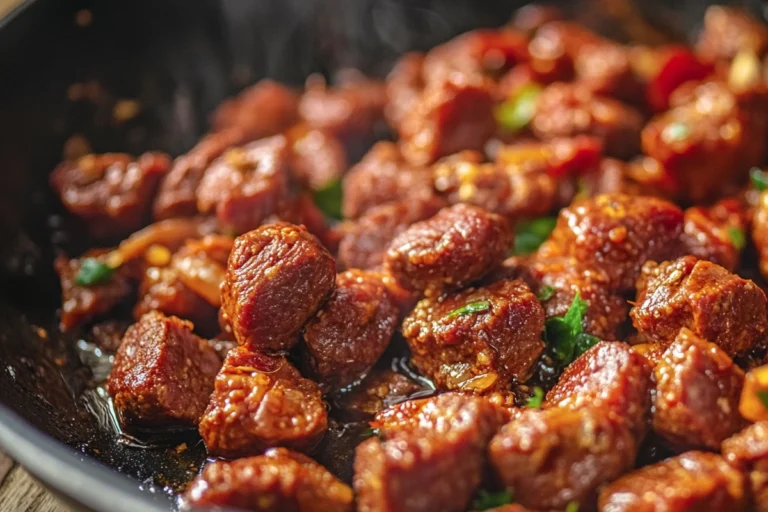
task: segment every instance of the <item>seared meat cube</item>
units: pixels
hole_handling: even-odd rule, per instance
[[[440,389],[482,392],[508,389],[513,379],[522,382],[532,373],[534,366],[545,346],[541,338],[544,326],[544,311],[536,297],[522,281],[503,280],[482,288],[470,288],[461,292],[423,299],[404,321],[402,330],[411,350],[411,362]]]
[[[703,260],[707,260],[717,264],[730,271],[734,271],[738,264],[741,250],[745,241],[745,234],[748,223],[748,212],[739,199],[729,198],[720,201],[711,207],[699,206],[688,208],[684,214],[684,229],[681,238],[684,254],[689,254]]]
[[[638,152],[640,144],[640,134],[642,127],[642,117],[638,111],[611,98],[598,96],[581,84],[555,83],[545,88],[538,96],[535,113],[531,122],[531,127],[535,135],[543,140],[580,135],[590,135],[603,140],[606,155],[624,158],[630,157]]]
[[[587,407],[598,407],[606,412],[614,422],[624,422],[631,428],[640,442],[646,430],[650,407],[651,367],[645,358],[623,342],[600,342],[580,356],[564,370],[557,383],[547,394],[544,404],[544,408],[557,408],[580,409]]]
[[[487,443],[503,421],[503,416],[498,408],[482,398],[455,394],[446,394],[430,399],[407,402],[381,412],[372,424],[378,427],[382,436],[368,439],[356,448],[354,487],[357,497],[357,504],[359,512],[426,512],[430,511],[461,512],[466,510],[476,487],[480,483],[485,463],[485,451]]]
[[[432,218],[412,225],[393,240],[385,257],[385,266],[398,281],[408,289],[424,291],[429,295],[438,295],[442,289],[460,288],[482,277],[502,261],[512,241],[511,231],[505,219],[478,207],[462,204],[458,204],[442,210]]]
[[[420,94],[424,87],[422,70],[425,54],[418,52],[409,52],[400,57],[388,75],[386,81],[387,103],[384,113],[389,125],[397,129],[403,120],[415,107],[418,103]]]
[[[742,511],[747,510],[748,499],[745,495],[745,478],[743,474],[729,466],[719,455],[701,452],[689,452],[634,471],[620,478],[602,489],[599,498],[599,511],[604,512],[696,512]]]
[[[215,379],[215,387],[198,426],[209,455],[234,458],[258,454],[270,447],[281,446],[301,451],[311,451],[322,438],[327,428],[327,413],[320,389],[315,383],[302,377],[298,371],[282,357],[275,357],[250,351],[245,347],[238,347],[229,352],[219,373]]]
[[[115,154],[87,155],[74,162],[62,162],[53,172],[50,177],[51,186],[55,189],[67,210],[86,221],[91,235],[101,238],[113,238],[128,234],[140,228],[148,221],[152,199],[162,178],[170,169],[170,160],[167,155],[160,153],[146,153],[135,161],[130,155],[114,153]]]
[[[516,502],[534,509],[562,509],[572,501],[588,508],[595,501],[597,487],[614,479],[634,466],[638,443],[626,424],[612,420],[608,411],[599,407],[585,407],[577,410],[557,408],[541,411],[528,409],[503,427],[490,443],[489,456],[497,477],[504,486],[514,490]]]
[[[738,469],[748,473],[754,509],[757,512],[763,512],[768,511],[768,422],[762,421],[753,424],[726,440],[722,444],[722,453],[725,460]]]
[[[589,199],[577,201],[560,212],[556,226],[549,239],[539,250],[539,255],[543,257],[564,255],[572,257],[588,267],[604,271],[608,276],[612,289],[619,292],[632,290],[643,264],[649,260],[662,260],[675,255],[676,245],[683,227],[683,212],[675,205],[657,198],[617,194],[606,194]]]
[[[435,215],[445,204],[442,200],[436,197],[426,197],[400,200],[382,204],[369,209],[357,219],[345,223],[342,228],[343,235],[339,244],[338,255],[339,263],[347,268],[371,269],[380,266],[383,262],[385,253],[394,238],[414,223],[425,220]]]
[[[153,205],[153,214],[156,221],[175,217],[189,217],[197,214],[197,190],[204,173],[213,161],[219,157],[229,148],[243,144],[249,140],[240,129],[233,128],[204,136],[189,152],[175,159],[169,173],[163,178]]]
[[[335,263],[329,252],[304,227],[283,223],[260,227],[237,238],[228,265],[226,278],[221,290],[222,307],[238,343],[260,350],[286,350],[297,342],[297,334],[306,321],[316,312],[332,291],[336,274]]]
[[[691,201],[700,201],[720,197],[724,193],[734,189],[745,181],[750,167],[761,163],[765,152],[766,122],[753,108],[740,105],[734,94],[722,83],[710,81],[697,85],[690,94],[675,93],[671,101],[673,108],[651,120],[642,131],[642,145],[645,153],[660,162],[665,172],[675,185],[680,196]]]
[[[424,386],[404,375],[389,369],[373,369],[370,374],[351,390],[339,395],[334,401],[345,416],[354,419],[368,419],[383,409],[404,401],[411,396],[424,390]]]
[[[352,489],[339,480],[322,466],[304,455],[282,448],[268,449],[263,455],[231,461],[218,461],[207,464],[204,470],[191,484],[184,496],[184,506],[200,508],[223,507],[264,512],[350,512],[354,510]]]
[[[745,280],[710,262],[698,260],[692,255],[660,264],[649,262],[643,268],[643,275],[638,281],[638,292],[636,304],[630,313],[635,329],[658,343],[669,345],[680,329],[686,327],[699,336],[716,344],[732,357],[745,353],[752,348],[760,345],[768,326],[766,314],[766,296],[756,284],[749,280]]]
[[[745,423],[738,411],[739,401],[744,379],[744,372],[716,345],[703,340],[684,327],[665,352],[654,370],[655,388],[652,421],[653,430],[670,446],[678,452],[696,448],[718,450],[722,441],[742,428]]]
[[[696,50],[703,57],[710,60],[731,60],[741,51],[749,51],[761,58],[768,50],[768,30],[762,22],[739,8],[714,5],[708,8],[704,17],[704,25],[696,44]]]
[[[197,189],[197,203],[199,211],[203,213],[214,213],[220,224],[241,233],[258,227],[265,218],[277,212],[280,204],[286,200],[290,191],[290,177],[288,171],[289,154],[286,139],[281,135],[248,144],[242,147],[229,149],[207,169]]]
[[[286,136],[290,145],[290,169],[293,175],[303,184],[313,190],[319,190],[339,179],[346,172],[348,165],[344,146],[335,136],[323,130],[312,129],[303,124],[299,124],[287,132]]]
[[[380,277],[373,273],[355,270],[349,270],[336,276],[335,289],[326,303],[303,328],[303,356],[308,374],[325,392],[346,387],[365,375],[385,351],[396,329],[398,310]]]
[[[288,128],[298,120],[298,110],[299,98],[297,94],[285,86],[269,79],[264,79],[242,91],[236,96],[225,101],[218,106],[211,117],[211,123],[213,131],[218,132],[235,128],[241,130],[248,140],[254,140],[278,134]]]
[[[146,314],[128,329],[116,354],[114,364],[107,383],[107,389],[112,397],[121,422],[127,428],[190,427],[195,426],[205,410],[210,395],[213,390],[214,378],[221,365],[220,359],[207,343],[192,333],[192,324],[176,317],[167,317],[157,311]]]
[[[342,209],[344,218],[350,219],[358,217],[366,211],[375,206],[397,200],[411,200],[428,198],[434,194],[432,187],[432,176],[428,169],[414,168],[405,163],[396,145],[387,141],[375,144],[359,163],[352,168],[342,181],[344,191]]]
[[[108,312],[131,295],[132,291],[130,271],[126,266],[111,272],[107,279],[87,284],[81,284],[80,276],[84,265],[104,265],[91,257],[86,255],[78,259],[69,259],[64,256],[59,256],[55,261],[55,269],[60,278],[62,293],[62,306],[60,324],[61,331],[68,331],[101,315]]]
[[[466,149],[481,150],[497,129],[493,110],[492,87],[489,81],[479,76],[453,73],[440,80],[428,84],[414,108],[404,118],[398,128],[402,153],[405,159],[412,164],[419,166],[429,164],[444,156]]]

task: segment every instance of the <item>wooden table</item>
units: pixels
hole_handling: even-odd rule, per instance
[[[11,459],[0,452],[0,511],[7,512],[69,512],[69,508],[62,505],[43,487],[35,480],[20,466]]]

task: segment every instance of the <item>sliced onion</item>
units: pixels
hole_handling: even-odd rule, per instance
[[[199,256],[200,255],[175,256],[172,265],[176,272],[180,281],[189,288],[215,307],[221,307],[221,298],[220,289],[225,277],[226,270],[223,266],[209,258]]]

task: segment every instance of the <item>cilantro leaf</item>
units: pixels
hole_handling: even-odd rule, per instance
[[[533,395],[528,398],[526,402],[526,407],[530,408],[534,408],[536,409],[541,408],[544,398],[544,394],[543,389],[537,386],[533,388]]]
[[[370,427],[361,432],[361,437],[364,439],[371,438],[369,437],[379,436],[379,429],[377,428]]]
[[[557,220],[556,217],[542,217],[532,220],[519,223],[517,227],[514,243],[514,255],[524,255],[529,254],[537,250],[542,243],[547,239],[554,228]]]
[[[499,126],[510,132],[516,132],[525,128],[531,122],[536,110],[536,102],[542,88],[536,84],[532,83],[521,88],[519,91],[497,107],[494,113]]]
[[[768,409],[768,391],[764,390],[757,390],[756,393],[757,397],[763,405],[767,411]]]
[[[336,179],[330,182],[323,187],[314,192],[314,201],[320,210],[328,217],[339,220],[342,218],[342,202],[343,192],[341,180]]]
[[[746,244],[746,240],[745,236],[744,231],[736,227],[732,226],[728,228],[728,234],[731,242],[737,250],[743,249]]]
[[[473,501],[472,508],[478,511],[483,511],[488,510],[508,504],[512,503],[513,499],[513,492],[508,489],[496,492],[490,492],[482,489],[478,491],[477,498]]]
[[[555,294],[555,289],[551,286],[545,285],[541,287],[537,295],[538,300],[541,302],[545,302],[551,298]]]
[[[754,188],[759,191],[763,191],[768,189],[768,174],[759,168],[755,167],[750,170],[750,177],[751,183]]]
[[[82,286],[91,286],[109,281],[113,276],[115,269],[98,259],[90,257],[84,259],[81,263],[78,273],[75,278],[75,284]]]
[[[545,339],[553,348],[557,357],[562,364],[567,365],[594,345],[599,342],[599,338],[583,332],[583,319],[587,312],[588,307],[587,302],[581,299],[579,293],[577,293],[566,314],[561,317],[551,317],[545,320]]]
[[[447,314],[444,318],[451,318],[457,316],[466,316],[472,314],[486,312],[490,309],[490,303],[488,300],[484,300],[471,303],[456,309]]]

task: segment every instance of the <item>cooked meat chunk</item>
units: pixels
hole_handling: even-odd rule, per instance
[[[352,168],[342,181],[344,191],[342,208],[343,216],[349,219],[356,218],[372,207],[397,200],[411,200],[427,198],[433,195],[431,172],[426,169],[412,167],[404,161],[396,145],[385,141],[375,144],[359,163]]]
[[[762,22],[752,17],[746,12],[734,7],[714,5],[708,8],[705,14],[703,29],[699,36],[696,46],[697,52],[705,58],[712,60],[731,60],[741,51],[749,51],[758,56],[763,56],[768,50],[768,31]]]
[[[744,378],[744,382],[739,404],[739,413],[746,419],[753,422],[759,421],[768,420],[768,408],[766,405],[766,395],[768,392],[768,365],[764,364],[760,366],[754,366],[748,370]]]
[[[418,103],[420,95],[424,85],[422,70],[425,54],[418,52],[409,52],[400,57],[388,75],[386,81],[387,103],[384,113],[389,125],[397,129],[405,118],[415,107]]]
[[[403,323],[402,331],[411,350],[411,362],[440,389],[482,392],[508,389],[513,379],[521,383],[530,375],[539,356],[545,348],[541,338],[544,326],[544,311],[536,297],[522,281],[503,280],[482,288],[470,288],[456,293],[422,299]]]
[[[258,227],[265,218],[277,212],[280,205],[289,196],[290,180],[288,172],[288,149],[285,137],[277,136],[257,141],[238,148],[231,148],[211,164],[203,176],[197,190],[197,203],[200,213],[214,213],[221,224],[239,233]]]
[[[368,439],[356,448],[354,487],[357,497],[357,504],[359,512],[425,512],[429,511],[460,512],[466,510],[475,489],[481,481],[487,443],[500,425],[503,417],[498,408],[482,398],[455,394],[445,394],[434,398],[403,403],[379,414],[373,425],[378,427],[382,436]]]
[[[290,146],[290,169],[293,175],[303,184],[314,190],[322,189],[340,178],[346,172],[348,165],[344,146],[336,137],[325,131],[317,129],[312,129],[303,124],[299,124],[286,133]]]
[[[595,500],[598,486],[615,479],[634,465],[638,442],[626,424],[614,421],[605,409],[598,407],[585,407],[577,410],[558,408],[540,411],[536,410],[524,411],[515,419],[503,427],[490,443],[489,456],[497,477],[505,487],[514,489],[516,503],[535,509],[563,509],[571,501],[588,508]]]
[[[768,508],[768,422],[762,421],[751,425],[740,432],[725,440],[722,444],[722,453],[725,460],[738,469],[746,472],[749,476],[749,481],[754,509],[757,512],[765,512]]]
[[[687,327],[697,335],[716,344],[731,357],[745,353],[752,348],[761,344],[763,336],[768,328],[768,318],[766,314],[766,297],[762,290],[750,280],[745,280],[710,262],[698,260],[691,255],[661,264],[650,262],[643,267],[643,275],[639,280],[636,304],[630,312],[634,327],[643,334],[660,343],[669,344],[682,327]]]
[[[187,217],[197,215],[197,190],[206,169],[229,148],[241,145],[249,140],[241,129],[233,128],[204,136],[189,152],[175,159],[169,173],[163,178],[153,205],[153,212],[155,220],[161,220],[176,217]]]
[[[248,140],[254,140],[278,134],[291,126],[298,118],[298,108],[299,98],[297,94],[285,86],[268,79],[264,79],[244,90],[236,96],[223,102],[214,112],[211,118],[212,129],[216,132],[224,131],[235,128],[241,130]]]
[[[113,238],[128,234],[140,228],[148,221],[152,199],[162,178],[170,169],[170,160],[167,155],[160,153],[145,153],[136,160],[125,154],[112,153],[100,155],[87,155],[73,162],[62,162],[53,172],[50,177],[51,186],[55,189],[67,210],[85,221],[91,234],[99,238]]]
[[[441,80],[429,83],[410,112],[406,114],[399,127],[400,145],[404,158],[412,164],[418,166],[430,164],[439,158],[466,149],[480,150],[496,129],[496,121],[494,117],[491,83],[479,76],[454,73]]]
[[[205,508],[224,507],[263,512],[350,512],[354,510],[352,489],[336,478],[322,466],[304,455],[281,448],[268,449],[263,455],[231,461],[218,461],[207,464],[204,470],[191,484],[184,496],[184,506]]]
[[[544,142],[537,142],[525,141],[502,146],[494,157],[497,164],[516,174],[527,174],[536,170],[558,180],[565,178],[586,176],[597,169],[600,163],[603,149],[602,142],[596,137],[582,135],[568,138],[557,138]]]
[[[482,277],[502,261],[511,243],[511,232],[505,219],[475,206],[458,204],[442,210],[432,218],[412,225],[393,240],[385,257],[385,266],[401,284],[410,289],[423,290],[428,294],[436,295],[443,289],[460,288]]]
[[[393,239],[414,223],[425,220],[435,215],[445,204],[442,200],[436,197],[425,197],[399,200],[379,205],[368,210],[357,219],[347,222],[343,227],[343,236],[339,244],[338,255],[339,263],[347,268],[368,269],[378,267],[383,263],[385,253]]]
[[[345,416],[353,419],[368,419],[383,409],[404,401],[417,393],[425,390],[423,385],[402,374],[389,369],[378,370],[374,369],[362,382],[349,391],[339,395],[334,401]]]
[[[748,499],[745,495],[745,478],[743,474],[729,466],[719,455],[701,452],[689,452],[639,469],[620,478],[602,489],[599,498],[599,511],[604,512],[649,512],[738,511],[747,510]]]
[[[676,206],[666,201],[650,197],[632,196],[621,194],[607,194],[588,199],[576,201],[560,212],[556,226],[547,242],[540,247],[539,254],[543,257],[563,255],[572,257],[588,267],[604,271],[610,280],[611,288],[616,291],[632,291],[643,264],[650,259],[660,261],[675,255],[676,243],[683,228],[683,212]]]
[[[120,320],[106,320],[95,324],[90,328],[85,338],[104,352],[111,353],[116,352],[129,325],[127,322]]]
[[[640,134],[642,127],[642,117],[636,110],[611,98],[598,96],[581,84],[556,83],[545,88],[537,99],[535,113],[531,122],[531,127],[535,135],[544,140],[562,137],[572,137],[578,135],[589,135],[597,137],[603,141],[606,155],[624,158],[630,157],[638,152],[640,144]]]
[[[229,458],[234,458],[258,454],[271,447],[281,446],[300,451],[308,451],[314,448],[322,438],[327,428],[327,414],[320,390],[315,383],[302,377],[298,371],[282,357],[275,357],[250,351],[245,347],[238,347],[229,352],[220,371],[215,380],[215,388],[199,425],[199,429],[209,454]]]
[[[285,223],[279,223],[260,227],[237,238],[228,265],[226,278],[221,290],[222,308],[239,343],[258,350],[286,350],[297,342],[297,334],[306,321],[316,312],[332,291],[336,272],[333,258],[314,236],[308,233],[305,228]]]
[[[128,329],[116,354],[114,364],[106,384],[121,422],[127,428],[190,427],[195,426],[205,410],[221,361],[207,343],[192,333],[192,324],[176,317],[167,317],[158,312],[151,312],[141,317],[138,322]]]
[[[598,407],[606,412],[614,422],[626,422],[640,441],[646,430],[650,407],[651,366],[644,357],[623,342],[600,342],[580,356],[564,370],[557,383],[549,392],[544,403],[544,408],[557,408],[580,409],[587,407]]]
[[[336,276],[335,289],[326,303],[304,327],[303,336],[303,356],[309,376],[318,383],[325,392],[348,386],[365,375],[385,351],[396,328],[398,310],[381,279],[377,274],[356,270],[349,270]]]
[[[684,327],[665,352],[654,370],[655,387],[652,425],[654,430],[669,446],[678,451],[696,448],[718,450],[722,441],[742,428],[745,423],[738,412],[739,401],[744,379],[744,372],[716,345],[703,340]]]
[[[730,271],[734,271],[739,262],[741,250],[745,241],[748,222],[748,215],[746,209],[739,199],[729,198],[720,201],[711,207],[699,206],[688,208],[684,214],[684,229],[681,238],[684,253],[695,256],[700,259],[710,261],[719,265]]]
[[[111,310],[130,296],[132,292],[132,288],[130,280],[130,272],[126,272],[126,268],[116,269],[107,279],[89,284],[80,284],[79,276],[83,270],[83,265],[90,265],[97,260],[87,255],[77,259],[69,259],[64,256],[59,256],[55,261],[55,269],[60,278],[62,293],[62,303],[60,323],[60,328],[64,331],[71,330]]]

